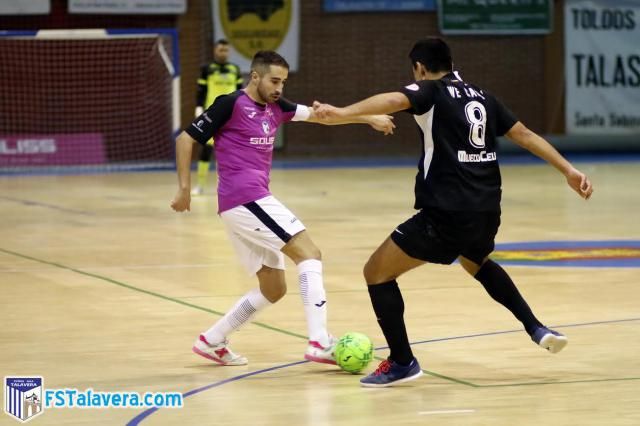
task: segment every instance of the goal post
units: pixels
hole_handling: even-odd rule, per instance
[[[100,29],[76,30],[0,31],[0,150],[0,173],[24,173],[62,168],[66,170],[76,168],[83,170],[128,170],[173,167],[174,139],[180,129],[180,68],[177,32],[171,28],[161,29]]]

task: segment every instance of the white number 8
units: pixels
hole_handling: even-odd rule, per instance
[[[466,117],[470,125],[469,141],[473,147],[480,148],[485,148],[485,139],[486,119],[487,119],[485,106],[477,101],[471,101],[465,105],[465,111]]]

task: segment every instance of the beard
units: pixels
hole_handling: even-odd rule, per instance
[[[257,92],[261,99],[264,103],[274,103],[280,98],[281,94],[277,92],[269,92],[260,87],[258,87]]]

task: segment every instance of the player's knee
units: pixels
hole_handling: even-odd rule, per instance
[[[385,282],[380,280],[380,276],[379,271],[375,263],[372,259],[369,259],[365,265],[363,269],[363,275],[367,284],[367,285],[376,284],[380,282]]]
[[[313,245],[309,248],[308,253],[308,255],[310,259],[313,259],[322,260],[322,254],[320,250],[317,246]]]
[[[363,274],[367,285],[371,285],[385,283],[396,279],[398,276],[394,271],[390,270],[377,260],[374,254],[366,263],[363,269]]]
[[[274,303],[283,298],[285,295],[287,291],[286,285],[279,287],[275,292],[274,296],[274,300],[271,302]]]
[[[286,293],[287,289],[286,284],[282,283],[283,284],[270,286],[267,288],[261,288],[261,292],[263,293],[264,297],[272,303],[276,303],[278,301],[283,298]]]
[[[321,251],[309,237],[305,234],[304,238],[301,238],[299,245],[299,249],[302,260],[307,260],[312,259],[321,260]]]
[[[477,273],[481,267],[481,264],[479,265],[469,260],[462,256],[461,255],[458,259],[460,264],[467,273],[474,277]]]
[[[301,239],[293,240],[282,249],[283,253],[292,259],[297,264],[303,261],[312,259],[321,260],[322,256],[320,249],[310,240]]]
[[[321,252],[316,246],[312,244],[302,248],[298,254],[298,259],[293,259],[296,264],[306,260],[312,260],[310,259],[320,260],[322,259]]]

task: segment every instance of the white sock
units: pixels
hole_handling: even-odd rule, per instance
[[[202,334],[210,345],[214,345],[220,343],[225,340],[228,335],[253,318],[257,312],[272,304],[264,296],[258,287],[247,292],[227,313],[210,328]]]
[[[323,285],[322,268],[322,261],[314,259],[310,259],[300,262],[297,266],[299,278],[300,290],[307,321],[309,340],[317,342],[324,347],[329,346],[329,335],[327,329],[327,305],[325,289]]]

